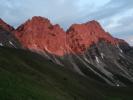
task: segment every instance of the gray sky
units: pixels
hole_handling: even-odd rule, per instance
[[[53,24],[58,23],[66,30],[71,24],[76,23],[81,23],[86,22],[92,20],[98,20],[104,28],[105,30],[109,32],[114,36],[125,39],[127,41],[132,45],[133,45],[133,0],[0,0],[0,18],[4,19],[6,22],[15,27],[19,26],[21,24],[26,20],[32,17],[33,16],[41,16],[49,18],[52,22]]]

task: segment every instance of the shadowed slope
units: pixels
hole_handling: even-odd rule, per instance
[[[49,60],[46,59],[39,55],[27,51],[11,49],[9,48],[1,48],[0,46],[0,100],[132,100],[133,96],[132,95],[133,91],[131,87],[124,88],[120,88],[110,87],[103,84],[103,85],[92,79],[83,77],[74,72],[71,71],[65,68],[55,64]]]

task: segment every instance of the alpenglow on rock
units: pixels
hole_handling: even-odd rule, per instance
[[[70,27],[66,33],[58,24],[54,25],[53,26],[47,18],[39,17],[35,16],[30,20],[27,21],[23,24],[18,27],[15,31],[15,35],[20,41],[23,45],[24,47],[29,49],[34,50],[45,52],[46,51],[52,54],[59,56],[63,56],[67,54],[76,53],[81,53],[85,51],[87,49],[93,44],[98,42],[100,39],[104,39],[105,41],[110,43],[114,45],[119,44],[117,43],[122,42],[114,38],[108,33],[103,30],[98,22],[94,21],[92,21],[82,24],[75,24]]]
[[[124,40],[118,39],[112,36],[102,28],[100,24],[96,21],[95,20],[87,22],[88,23],[78,24],[74,24],[65,32],[58,24],[54,25],[46,18],[42,17],[38,17],[36,16],[31,19],[27,21],[16,29],[14,29],[10,27],[6,24],[4,22],[2,29],[6,30],[11,36],[14,35],[14,38],[19,41],[19,42],[25,50],[26,49],[36,52],[42,55],[57,64],[62,66],[63,67],[68,66],[66,67],[74,71],[87,78],[88,77],[96,80],[102,83],[107,84],[114,86],[121,86],[132,85],[133,83],[133,49]],[[4,46],[4,43],[10,43],[8,44],[13,45],[14,42],[9,39],[11,38],[4,38],[2,37],[7,37],[3,31],[0,31],[0,39],[4,39],[1,43],[0,41],[0,46]],[[8,42],[3,42],[3,41],[7,41]],[[3,23],[3,21],[0,22]]]

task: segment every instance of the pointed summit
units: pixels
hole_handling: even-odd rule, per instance
[[[113,38],[109,33],[105,32],[103,28],[101,26],[97,21],[94,20],[86,23],[80,24],[73,24],[67,31],[67,37],[68,43],[74,52],[79,53],[83,52],[88,49],[91,45],[95,43],[95,44],[99,42],[101,39],[109,43],[113,44],[113,45],[118,43],[117,39]]]
[[[41,30],[48,27],[49,26],[51,25],[50,21],[46,18],[38,16],[33,16],[35,17],[31,17],[33,18],[28,20],[23,24],[21,25],[16,29],[19,31],[24,30],[22,31],[26,30],[30,30],[28,31],[32,30],[36,31],[40,29]],[[42,28],[43,29],[41,29],[41,28]]]
[[[83,23],[87,26],[89,27],[87,28],[92,28],[92,29],[102,32],[106,32],[104,30],[98,21],[94,20],[90,21],[86,23]]]
[[[34,17],[30,20],[26,21],[25,23],[18,27],[16,31],[15,32],[16,37],[17,37],[24,46],[26,48],[38,51],[46,51],[53,54],[58,55],[64,55],[65,53],[66,35],[64,31],[58,24],[54,25],[52,25],[48,19],[43,17],[38,16],[40,17],[34,16],[36,17]]]
[[[87,24],[85,25],[90,24],[96,25],[100,27],[101,27],[100,23],[97,21],[95,20],[91,20],[93,21],[89,21],[83,24]]]

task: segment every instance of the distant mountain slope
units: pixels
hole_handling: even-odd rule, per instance
[[[0,28],[0,46],[10,47],[15,48],[22,48],[22,47],[20,43],[11,33],[11,32],[8,31],[1,27]]]
[[[12,34],[12,31],[14,31],[14,28],[7,24],[1,19],[0,20],[0,46],[3,46],[17,48],[22,48],[22,46],[15,36]]]
[[[26,51],[0,47],[0,100],[133,100],[133,94],[132,96],[133,91],[133,87],[129,87],[125,88],[126,87],[121,88],[117,87],[111,87],[100,83],[96,80],[94,80],[90,78],[85,78],[74,72],[56,64],[49,60],[44,58],[41,56],[37,54]]]
[[[7,31],[10,32],[14,30],[14,28],[5,22],[0,18],[0,27],[1,27]]]

